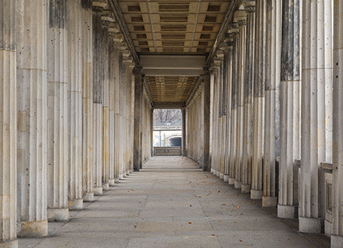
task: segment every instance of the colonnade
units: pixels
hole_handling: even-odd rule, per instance
[[[342,6],[341,1],[319,1],[301,0],[267,1],[257,0],[255,1],[242,1],[240,7],[235,11],[233,20],[226,35],[217,52],[211,67],[211,116],[210,147],[211,171],[238,190],[250,194],[251,199],[262,199],[262,207],[277,207],[279,218],[299,218],[299,231],[306,233],[325,233],[332,236],[332,247],[342,247],[342,193],[341,156],[342,151],[341,107],[342,55],[341,51],[342,41]]]
[[[18,247],[17,237],[42,237],[48,235],[48,221],[69,220],[69,209],[83,209],[83,201],[94,201],[94,195],[100,195],[111,186],[133,172],[134,111],[135,95],[135,84],[142,85],[142,75],[132,73],[135,66],[125,43],[106,2],[86,0],[69,1],[65,0],[1,0],[0,4],[1,30],[1,61],[0,120],[2,143],[1,147],[0,194],[0,247]],[[145,112],[146,123],[150,128],[151,114],[150,105],[148,103],[141,107]],[[149,130],[144,137],[148,137]]]

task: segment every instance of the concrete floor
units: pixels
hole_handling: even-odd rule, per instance
[[[81,211],[72,211],[70,221],[49,223],[49,237],[38,239],[19,239],[19,247],[126,247],[130,248],[139,247],[209,247],[213,248],[221,247],[329,247],[329,238],[323,235],[311,235],[298,233],[297,220],[283,220],[277,218],[275,208],[267,209],[262,209],[260,201],[249,200],[249,195],[245,195],[234,189],[212,174],[197,169],[197,165],[189,159],[180,157],[153,157],[144,167],[143,171],[133,173],[101,196],[97,198],[95,202],[85,204],[85,209]]]

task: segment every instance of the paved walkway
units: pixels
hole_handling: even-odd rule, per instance
[[[154,157],[146,164],[141,172],[136,172],[124,179],[109,191],[105,192],[103,196],[97,198],[96,202],[86,204],[84,210],[71,212],[71,221],[62,223],[49,223],[49,237],[42,239],[19,239],[19,247],[127,247],[131,248],[142,247],[154,247],[158,248],[167,247],[261,247],[329,247],[329,239],[323,235],[305,235],[297,232],[297,222],[293,220],[283,220],[276,217],[275,209],[261,209],[261,202],[250,200],[248,195],[242,194],[211,174],[197,169],[196,164],[187,158],[177,157]]]

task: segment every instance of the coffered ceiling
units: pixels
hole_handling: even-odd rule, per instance
[[[167,57],[171,62],[177,54],[179,59],[183,55],[190,65],[189,72],[187,73],[187,66],[180,70],[173,69],[172,73],[168,72],[168,68],[155,68],[155,73],[147,73],[147,82],[153,103],[162,103],[173,102],[184,103],[192,91],[199,77],[199,73],[197,73],[191,65],[192,63],[188,56],[200,55],[205,58],[211,50],[215,41],[224,19],[232,3],[232,0],[142,0],[117,0],[133,44],[136,51],[139,56],[146,55],[162,55]]]

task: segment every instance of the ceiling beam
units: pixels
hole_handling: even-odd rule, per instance
[[[202,70],[206,65],[206,56],[193,56],[195,55],[189,56],[183,55],[179,56],[165,55],[141,55],[140,58],[141,64],[144,70],[145,69],[174,69],[183,70],[196,69],[200,69]]]
[[[185,70],[177,69],[143,69],[143,72],[145,76],[185,76],[194,77],[203,74],[203,69],[189,69]]]
[[[222,24],[216,38],[213,46],[207,59],[206,64],[207,67],[210,67],[211,63],[217,49],[218,49],[221,42],[225,34],[224,32],[226,31],[229,24],[230,19],[234,18],[233,17],[234,10],[236,6],[236,4],[240,1],[236,0],[232,0],[231,3],[231,4]]]
[[[180,109],[184,107],[185,107],[185,103],[183,102],[154,102],[154,104],[153,108],[156,109]]]
[[[132,55],[133,59],[136,64],[136,65],[140,65],[140,61],[135,49],[129,30],[126,24],[125,19],[121,11],[120,6],[117,0],[109,0],[109,5],[111,9],[113,12],[114,16],[117,21],[119,25],[125,40],[130,51]]]

